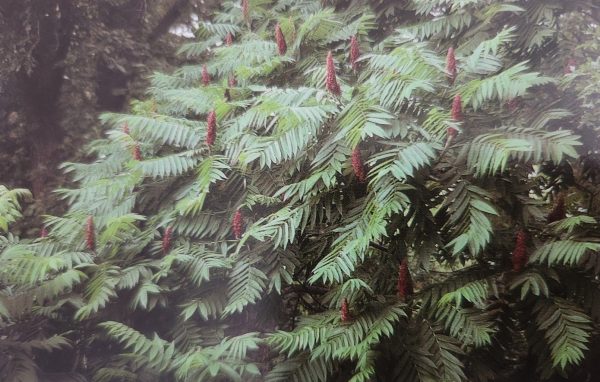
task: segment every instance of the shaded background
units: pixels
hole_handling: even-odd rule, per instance
[[[65,180],[57,167],[64,160],[76,160],[82,153],[83,143],[100,136],[97,116],[100,111],[121,111],[127,108],[131,99],[141,97],[148,84],[147,78],[153,71],[164,71],[179,63],[176,51],[186,37],[172,33],[173,29],[183,29],[195,19],[210,13],[219,2],[212,0],[0,0],[0,164],[0,184],[31,189],[36,200],[35,212],[41,213],[58,210],[60,205],[51,191]]]

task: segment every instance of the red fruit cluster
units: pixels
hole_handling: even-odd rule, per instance
[[[48,236],[48,232],[45,226],[43,226],[40,231],[40,238],[46,238]]]
[[[86,246],[88,250],[94,251],[95,249],[95,232],[94,225],[93,216],[88,216],[86,224],[85,235]]]
[[[167,227],[164,233],[162,240],[162,248],[163,254],[167,254],[171,248],[172,237],[172,233],[173,231],[172,227]]]
[[[235,239],[240,239],[242,235],[243,231],[243,217],[242,212],[238,209],[235,213],[232,222],[232,228],[234,235]]]
[[[552,223],[565,218],[566,216],[566,212],[565,199],[563,194],[560,194],[557,199],[556,201],[553,209],[550,213],[547,218],[547,223]]]
[[[460,94],[457,94],[454,98],[452,105],[451,113],[451,117],[453,121],[459,122],[463,120],[462,109],[462,102]]]
[[[209,85],[210,81],[210,76],[207,69],[206,65],[204,64],[202,68],[202,82],[204,86],[205,86]]]
[[[249,19],[249,0],[242,0],[241,6],[242,8],[243,19],[247,21],[248,23]]]
[[[226,36],[226,38],[225,42],[227,46],[231,46],[233,42],[233,35],[229,32]]]
[[[360,56],[360,49],[357,37],[356,36],[352,36],[350,43],[350,61],[352,68],[355,72],[358,68],[358,63],[357,61]]]
[[[401,263],[399,267],[397,285],[397,293],[399,298],[403,301],[413,293],[412,279],[410,273],[408,266],[408,262],[406,258],[404,258]]]
[[[141,150],[140,145],[136,143],[132,150],[133,152],[133,156],[134,160],[139,161],[143,160],[142,159]]]
[[[346,322],[350,321],[351,317],[350,319],[349,307],[348,302],[346,298],[344,298],[342,302],[340,313],[341,318],[342,322]]]
[[[280,24],[278,23],[275,28],[275,36],[279,55],[285,55],[287,51],[287,46]]]
[[[341,90],[336,78],[335,67],[331,51],[329,51],[327,56],[326,65],[326,89],[332,94],[337,95],[341,95]]]
[[[366,181],[366,173],[359,148],[357,146],[352,152],[352,156],[351,161],[353,170],[355,175],[360,183],[362,183]]]
[[[127,123],[124,123],[122,129],[123,133],[128,135],[130,134],[130,130]]]
[[[206,139],[205,141],[208,146],[212,146],[215,142],[216,136],[216,115],[215,111],[211,111],[208,115],[207,122],[207,130]]]
[[[512,263],[514,272],[519,272],[523,269],[526,264],[528,260],[527,248],[526,247],[527,236],[524,230],[520,230],[517,234],[516,242],[515,247],[512,254]]]
[[[448,50],[446,61],[446,71],[449,83],[453,84],[456,78],[457,74],[456,60],[455,55],[454,48],[450,47]]]

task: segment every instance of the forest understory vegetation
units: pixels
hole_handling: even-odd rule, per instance
[[[101,113],[98,125],[105,135],[86,144],[82,161],[67,161],[59,168],[71,180],[54,192],[68,206],[66,212],[38,217],[43,223],[15,233],[25,205],[34,199],[27,189],[0,186],[0,381],[30,382],[277,381],[593,381],[600,378],[600,335],[600,125],[600,8],[593,1],[519,0],[502,2],[482,0],[226,0],[204,20],[199,21],[195,39],[179,47],[180,68],[153,74],[147,91],[126,110]]]

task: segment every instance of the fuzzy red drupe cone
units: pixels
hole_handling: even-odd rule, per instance
[[[459,122],[463,120],[461,102],[462,102],[460,94],[457,94],[454,98],[452,105],[451,115],[452,121]],[[453,127],[447,127],[447,137],[445,147],[445,149],[449,148],[455,138],[458,134],[458,130]]]
[[[132,151],[134,160],[139,161],[141,161],[142,160],[141,149],[139,145],[139,144],[136,143]]]
[[[233,42],[233,35],[229,32],[226,36],[225,42],[227,46],[231,46]]]
[[[278,23],[275,28],[275,36],[279,55],[285,55],[287,51],[287,46],[280,24]]]
[[[44,238],[48,237],[48,232],[45,226],[43,226],[40,231],[40,238]]]
[[[350,43],[350,61],[352,68],[355,72],[358,68],[358,63],[357,61],[360,55],[360,49],[357,37],[356,36],[352,36]]]
[[[210,76],[207,69],[206,65],[204,64],[202,68],[202,84],[205,86],[209,85],[210,81]]]
[[[514,251],[513,249],[512,258],[513,269],[516,273],[522,271],[528,260],[527,248],[526,247],[527,236],[524,230],[520,230],[517,234],[517,236]]]
[[[88,216],[86,224],[85,232],[85,236],[86,246],[88,250],[94,251],[95,249],[95,232],[94,225],[93,216]]]
[[[233,74],[229,76],[228,82],[228,86],[231,87],[235,87],[237,85],[237,81],[234,74],[233,76]]]
[[[247,23],[249,20],[249,0],[242,0],[241,6],[242,8],[242,12],[243,18]]]
[[[122,129],[123,133],[128,135],[130,134],[130,130],[127,123],[124,123]]]
[[[216,114],[214,110],[208,114],[207,123],[207,130],[206,139],[205,141],[208,146],[212,146],[215,142],[216,136]]]
[[[241,210],[238,209],[235,213],[233,217],[232,224],[232,228],[234,235],[235,239],[240,239],[242,235],[243,231],[243,216]]]
[[[360,183],[364,183],[366,180],[366,173],[359,148],[357,146],[352,152],[352,156],[351,161],[353,170],[356,177]]]
[[[350,321],[351,317],[350,319],[349,307],[348,302],[346,298],[344,298],[341,305],[340,314],[342,322],[346,322]]]
[[[165,256],[169,251],[171,247],[172,238],[172,234],[173,230],[172,227],[167,227],[164,233],[162,240],[162,251]]]
[[[399,267],[398,277],[397,284],[397,293],[399,298],[403,301],[413,293],[412,279],[410,273],[408,266],[408,262],[406,258],[404,258],[401,263]]]
[[[462,102],[460,94],[457,94],[454,98],[452,105],[451,116],[452,120],[459,122],[463,120],[462,109]]]
[[[336,78],[335,67],[333,59],[332,51],[329,51],[327,56],[326,65],[326,89],[332,94],[337,95],[341,95],[341,90]]]
[[[547,223],[552,223],[565,218],[566,216],[566,212],[565,199],[563,194],[560,194],[556,200],[555,203],[553,210],[550,213],[547,218]]]
[[[453,84],[455,80],[457,75],[456,60],[454,50],[453,46],[452,48],[451,46],[448,50],[446,61],[446,69],[448,80],[450,84]]]

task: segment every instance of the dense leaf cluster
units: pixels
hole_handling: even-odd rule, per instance
[[[172,74],[155,74],[147,100],[134,105],[131,114],[104,114],[108,137],[90,144],[95,162],[64,164],[79,187],[57,191],[71,204],[67,215],[45,217],[47,237],[21,240],[8,234],[0,243],[0,355],[1,380],[42,381],[55,366],[43,362],[59,353],[71,363],[60,370],[62,380],[123,381],[466,381],[551,379],[561,375],[585,376],[590,371],[580,367],[592,347],[597,305],[600,241],[596,142],[583,140],[597,127],[585,116],[594,93],[581,82],[598,62],[582,62],[564,74],[574,45],[560,30],[572,14],[590,11],[588,2],[515,1],[504,3],[481,0],[339,1],[252,0],[223,2],[222,10],[198,27],[199,40],[180,48],[191,62]],[[0,190],[0,230],[17,218],[19,191]],[[563,198],[565,215],[547,224],[554,198]],[[593,40],[592,31],[580,37]]]

